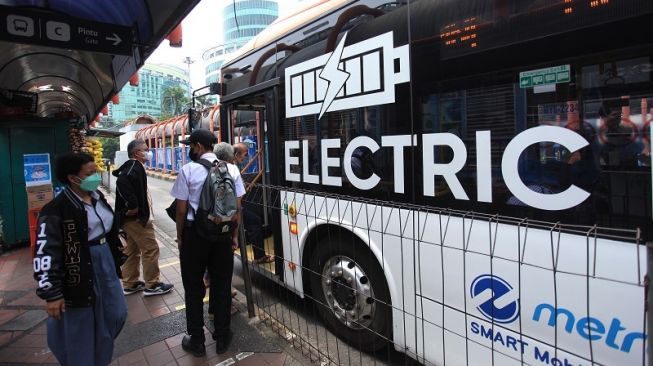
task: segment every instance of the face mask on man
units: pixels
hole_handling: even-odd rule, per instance
[[[147,151],[146,154],[146,158],[148,161],[152,160],[153,156],[153,152],[151,151]]]
[[[85,191],[92,192],[96,191],[99,186],[101,182],[101,178],[99,174],[100,173],[95,173],[91,175],[86,177],[87,178],[82,179],[78,177],[76,178],[80,179],[79,185],[81,189]]]

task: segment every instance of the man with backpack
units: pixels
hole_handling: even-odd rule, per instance
[[[221,354],[227,351],[233,336],[230,327],[231,313],[231,297],[230,292],[233,269],[232,232],[236,226],[239,208],[235,198],[244,193],[242,182],[238,183],[230,176],[225,162],[219,161],[213,151],[213,146],[216,142],[215,134],[207,130],[199,129],[193,131],[188,139],[179,142],[190,146],[189,156],[192,161],[181,168],[170,194],[176,199],[176,223],[182,281],[185,291],[187,334],[182,341],[182,349],[198,357],[206,354],[204,333],[203,300],[206,291],[203,281],[204,272],[208,268],[211,275],[211,282],[216,299],[214,319],[215,330],[213,337],[216,341],[216,353]]]

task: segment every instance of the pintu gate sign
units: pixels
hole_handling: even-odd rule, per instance
[[[566,128],[550,126],[540,126],[523,131],[511,140],[503,153],[501,169],[505,183],[514,196],[529,206],[545,210],[562,210],[576,206],[589,197],[590,193],[574,185],[559,193],[544,194],[533,191],[524,184],[519,175],[518,166],[520,156],[527,147],[543,142],[551,142],[561,145],[572,153],[588,145],[587,141],[580,135]],[[470,200],[456,175],[464,166],[467,160],[467,150],[463,141],[455,135],[450,133],[421,134],[421,145],[423,153],[423,196],[435,196],[434,176],[442,176],[456,199]],[[392,149],[394,158],[394,193],[404,193],[404,158],[405,148],[417,146],[417,135],[393,135],[381,137],[381,146],[374,140],[366,136],[355,137],[345,148],[342,162],[344,174],[354,187],[363,190],[370,190],[377,186],[381,178],[374,174],[367,178],[361,178],[354,171],[352,164],[352,156],[357,149],[362,148],[374,153],[382,147]],[[341,139],[321,139],[321,175],[309,174],[309,140],[285,140],[285,180],[335,186],[342,186],[342,177],[329,175],[329,168],[341,168],[341,159],[332,157],[329,150],[341,148]],[[476,131],[477,199],[482,202],[492,202],[491,149],[491,131]],[[453,150],[453,159],[447,163],[436,163],[434,157],[434,147],[447,146]],[[292,167],[301,166],[301,174],[292,172]],[[302,163],[296,155],[300,147],[302,151]]]

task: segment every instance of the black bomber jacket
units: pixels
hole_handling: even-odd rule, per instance
[[[95,294],[93,288],[94,275],[88,242],[88,229],[87,214],[82,201],[67,187],[52,201],[44,206],[39,215],[36,230],[37,241],[35,246],[34,261],[34,277],[38,284],[36,292],[39,297],[47,301],[52,301],[64,298],[66,307],[84,307],[93,306],[95,299]],[[120,266],[122,262],[123,256],[119,249],[120,243],[118,236],[117,220],[114,219],[113,227],[105,236],[112,252],[118,277],[121,277]],[[114,213],[101,192],[97,191],[100,200]]]

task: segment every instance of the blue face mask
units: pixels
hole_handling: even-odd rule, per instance
[[[92,192],[96,191],[99,186],[101,182],[101,177],[99,173],[95,173],[89,176],[88,176],[84,179],[79,178],[81,180],[79,184],[81,189],[85,191]]]

